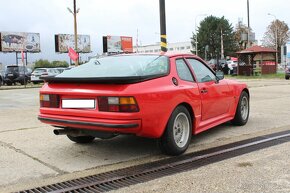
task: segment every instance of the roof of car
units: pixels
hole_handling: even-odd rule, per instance
[[[109,55],[112,56],[118,56],[122,55],[120,56],[133,55],[162,55],[170,57],[186,56],[188,56],[197,58],[199,57],[193,54],[187,53],[181,53],[171,52],[167,52],[165,53],[137,53],[123,54]]]

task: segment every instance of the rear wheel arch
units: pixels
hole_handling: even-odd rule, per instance
[[[194,112],[190,104],[189,104],[185,102],[181,103],[175,106],[170,113],[170,114],[165,125],[161,134],[161,136],[163,135],[166,130],[167,123],[169,122],[171,114],[175,111],[174,110],[180,106],[181,106],[185,107],[188,111],[190,115],[191,118],[192,128],[196,127],[195,126],[194,118],[195,116]]]
[[[158,140],[161,151],[169,155],[179,155],[183,153],[188,147],[190,143],[192,134],[193,122],[193,111],[190,105],[186,103],[182,103],[178,105],[172,111],[167,123],[162,135]]]

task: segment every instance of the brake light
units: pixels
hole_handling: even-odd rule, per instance
[[[40,94],[40,107],[54,108],[58,108],[59,106],[59,97],[58,95],[50,94]]]
[[[112,112],[138,112],[139,110],[138,104],[137,103],[134,97],[111,97],[101,96],[103,97],[98,97],[98,105],[99,111]]]

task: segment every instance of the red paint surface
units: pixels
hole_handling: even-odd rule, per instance
[[[66,84],[54,83],[45,84],[39,92],[43,94],[56,94],[60,96],[60,99],[95,99],[100,96],[133,96],[137,101],[140,111],[131,113],[109,112],[100,112],[97,105],[96,109],[61,109],[61,103],[59,108],[40,108],[40,117],[89,122],[113,124],[139,123],[138,127],[129,129],[119,128],[108,128],[92,126],[82,126],[83,129],[98,130],[119,133],[131,133],[140,136],[154,138],[159,138],[163,133],[170,116],[174,109],[179,105],[186,105],[192,113],[193,127],[193,135],[230,120],[234,118],[239,96],[243,89],[247,89],[247,85],[231,80],[222,80],[217,83],[215,81],[203,83],[190,82],[181,80],[177,74],[175,64],[175,59],[188,57],[202,60],[194,55],[170,54],[166,54],[170,59],[170,73],[168,76],[139,83],[119,85],[107,84]],[[56,123],[44,121],[42,122],[56,126],[77,128],[80,129],[80,126],[66,123]],[[173,76],[178,80],[178,86],[174,85],[172,81]],[[208,89],[207,94],[202,94],[200,89]]]

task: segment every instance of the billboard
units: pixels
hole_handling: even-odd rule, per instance
[[[116,53],[131,53],[133,52],[133,48],[132,37],[124,36],[104,36],[103,39],[103,52]]]
[[[68,53],[68,48],[70,47],[74,49],[75,49],[75,42],[74,35],[68,34],[58,34],[56,35],[55,36],[55,51],[57,52],[64,53]],[[77,52],[86,53],[87,53],[91,52],[91,48],[90,37],[89,35],[78,35],[78,48]]]
[[[34,33],[16,32],[0,32],[1,41],[0,46],[0,51],[5,52],[19,52],[23,50],[25,52],[40,52],[40,34],[38,33]]]

